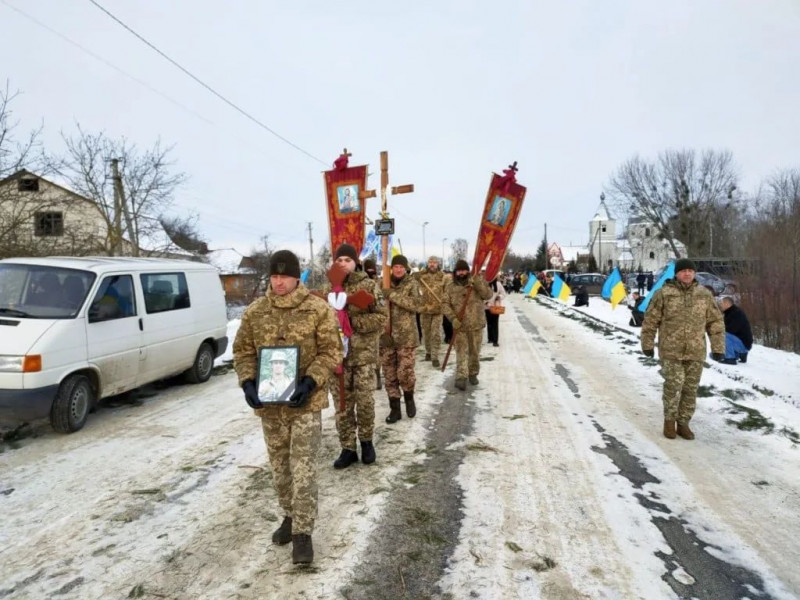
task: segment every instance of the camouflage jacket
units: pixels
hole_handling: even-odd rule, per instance
[[[674,279],[666,282],[663,287],[654,293],[645,313],[641,334],[641,349],[652,351],[657,331],[659,340],[658,357],[669,359],[703,361],[706,357],[706,333],[710,336],[712,352],[721,353],[725,351],[724,320],[710,292],[694,280],[688,287]]]
[[[463,306],[469,287],[473,288],[463,316],[460,320],[462,330],[475,330],[484,328],[486,324],[484,308],[484,302],[490,299],[494,294],[483,277],[470,275],[465,285],[458,283],[454,278],[448,282],[444,290],[443,307],[443,313],[451,322],[457,317]]]
[[[334,369],[342,361],[342,346],[334,311],[327,302],[312,295],[302,283],[295,290],[284,296],[276,296],[270,289],[265,296],[253,302],[245,311],[233,345],[234,365],[240,384],[249,379],[257,380],[258,348],[266,346],[299,346],[299,376],[309,375],[318,384],[308,403],[303,407],[266,406],[255,411],[257,415],[267,417],[277,415],[281,410],[302,411],[318,411],[328,407],[327,384]]]
[[[425,270],[416,274],[416,277],[419,281],[419,287],[422,297],[421,306],[419,312],[427,314],[442,314],[442,301],[444,293],[444,288],[446,280],[446,275],[440,270],[434,273]]]
[[[407,274],[398,284],[391,282],[391,288],[386,292],[390,308],[390,318],[391,336],[394,347],[404,348],[409,347],[417,347],[419,343],[419,336],[416,321],[416,314],[420,307],[420,301],[419,282]]]
[[[367,309],[363,310],[353,305],[348,304],[346,308],[353,332],[349,342],[348,353],[344,360],[345,366],[377,365],[377,350],[378,339],[383,330],[388,314],[386,304],[378,284],[365,273],[360,271],[355,271],[348,274],[343,283],[343,287],[346,294],[351,295],[360,290],[364,290],[374,296],[375,300]],[[325,297],[330,291],[331,287],[329,283],[323,289]]]

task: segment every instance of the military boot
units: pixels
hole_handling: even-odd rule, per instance
[[[694,440],[695,436],[689,427],[688,423],[683,424],[678,422],[677,427],[677,435],[687,440]]]
[[[665,419],[663,433],[666,438],[671,439],[676,439],[676,420]]]
[[[356,451],[344,448],[341,452],[340,455],[336,460],[333,465],[335,469],[343,469],[349,467],[350,465],[358,462],[358,454]]]
[[[362,451],[361,455],[361,459],[363,464],[370,464],[374,463],[376,459],[376,455],[372,440],[366,441],[360,441]]]
[[[314,554],[311,536],[307,534],[296,534],[292,536],[292,543],[293,547],[292,554],[292,559],[294,564],[310,564],[313,560]]]
[[[402,416],[400,405],[400,398],[389,398],[390,410],[390,414],[386,417],[385,422],[389,424],[395,423],[397,421],[401,420]]]
[[[283,521],[280,526],[272,535],[272,542],[277,545],[284,545],[292,541],[292,517],[284,517]]]
[[[409,418],[413,418],[416,414],[416,408],[414,398],[414,391],[404,391],[404,397],[406,409],[406,413]]]
[[[435,368],[440,368],[440,362],[438,358],[439,357],[433,357],[432,360],[432,366]]]
[[[431,361],[431,355],[430,353],[426,353],[424,359],[424,361]]]
[[[477,375],[470,375],[469,378],[469,383],[473,385],[477,385],[479,382]]]
[[[466,390],[467,384],[467,380],[464,378],[456,378],[455,383],[455,387],[459,389],[460,390]]]
[[[376,380],[376,389],[381,391],[382,387],[382,381],[380,368],[376,368],[375,370]]]

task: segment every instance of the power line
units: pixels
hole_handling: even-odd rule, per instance
[[[125,76],[154,93],[160,96],[181,109],[208,123],[213,125],[213,122],[150,85],[144,81],[128,73],[90,50],[20,9],[10,4],[5,0],[0,0],[5,5],[20,15],[72,45],[112,69]]]
[[[311,158],[328,167],[329,163],[318,158],[280,134],[225,97],[170,57],[106,9],[95,0],[88,0],[95,6],[113,20],[181,71],[225,103],[250,120],[282,141]]]

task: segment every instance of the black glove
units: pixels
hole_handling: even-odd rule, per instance
[[[302,407],[307,403],[312,392],[318,386],[312,377],[306,375],[302,377],[296,387],[294,392],[289,399],[288,404],[293,407]]]
[[[646,356],[652,358],[654,357],[654,349],[652,349],[644,350],[643,348],[642,353]]]
[[[251,379],[243,382],[242,386],[247,404],[254,409],[258,409],[263,407],[263,405],[259,399],[256,386],[255,381]]]
[[[725,357],[724,353],[712,353],[711,355],[712,359],[718,362],[722,362],[725,358]]]

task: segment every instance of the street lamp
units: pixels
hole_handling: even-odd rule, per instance
[[[423,251],[423,261],[427,261],[426,245],[425,240],[425,227],[430,223],[426,221],[422,224],[422,229]]]
[[[448,238],[443,238],[442,241],[442,246],[441,267],[443,271],[445,267],[445,257],[444,259],[445,253],[445,242],[446,242]]]

